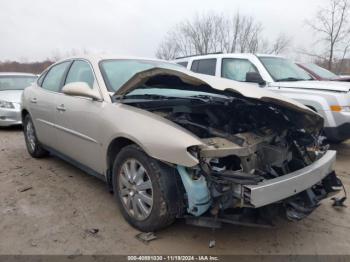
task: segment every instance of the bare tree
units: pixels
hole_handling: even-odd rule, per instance
[[[258,51],[259,47],[259,43],[262,39],[261,34],[263,30],[261,23],[256,22],[254,18],[250,16],[243,16],[238,12],[231,18],[226,18],[223,24],[220,28],[223,36],[222,42],[222,46],[221,51],[229,53],[242,52],[254,52]]]
[[[277,54],[286,50],[290,43],[290,39],[285,35],[280,35],[272,44],[263,37],[263,25],[250,16],[245,16],[237,12],[233,17],[212,13],[201,15],[196,15],[193,20],[187,20],[179,24],[169,31],[164,39],[160,44],[156,52],[158,58],[170,60],[180,56],[184,56],[213,53],[218,52],[233,53],[237,52],[244,53],[244,52],[255,53],[260,51]]]
[[[347,43],[344,48],[343,51],[342,55],[337,64],[336,65],[336,70],[335,70],[338,74],[342,72],[344,68],[344,63],[346,56],[347,53],[350,47],[350,43]]]
[[[156,57],[161,58],[166,60],[170,60],[175,58],[179,52],[179,48],[177,44],[173,38],[169,35],[167,39],[160,44],[156,52]]]
[[[220,43],[222,38],[222,29],[224,25],[224,21],[221,15],[211,14],[206,15],[201,15],[203,16],[196,15],[194,19],[191,21],[188,20],[180,24],[176,27],[176,31],[168,33],[173,35],[170,39],[173,41],[174,49],[182,55],[199,54],[204,54],[212,52],[219,52],[221,47]]]
[[[290,47],[291,43],[291,38],[286,35],[283,33],[281,33],[275,40],[275,41],[270,44],[272,45],[268,45],[264,48],[266,48],[266,51],[264,52],[271,54],[276,54],[276,55],[284,52]]]
[[[349,42],[350,25],[348,17],[349,15],[349,7],[348,0],[329,0],[329,4],[327,7],[323,7],[319,9],[315,18],[310,21],[306,21],[307,25],[319,36],[319,41],[323,42],[326,46],[325,55],[323,55],[327,61],[328,69],[331,70],[334,58],[336,53],[341,52],[346,52],[348,48],[344,47],[344,43]]]
[[[252,17],[243,17],[241,20],[240,27],[237,28],[239,29],[238,36],[239,50],[234,51],[238,51],[242,53],[245,52],[251,52],[253,53],[258,51],[259,47],[259,40],[261,39],[262,25],[259,23],[255,22],[254,18]]]

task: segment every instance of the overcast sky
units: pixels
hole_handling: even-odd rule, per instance
[[[21,60],[36,61],[51,57],[58,53],[63,54],[72,49],[81,50],[85,49],[93,53],[108,53],[149,57],[153,57],[159,43],[167,32],[176,24],[195,15],[211,11],[223,13],[228,15],[233,14],[238,10],[243,14],[253,16],[263,24],[265,36],[275,38],[280,32],[284,32],[293,38],[293,46],[309,48],[314,40],[308,28],[303,25],[305,20],[315,15],[317,7],[327,3],[327,0],[190,0],[30,0],[0,0],[0,60]]]

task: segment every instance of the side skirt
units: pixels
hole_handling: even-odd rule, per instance
[[[52,154],[65,161],[80,169],[86,173],[95,177],[107,183],[106,176],[97,172],[90,168],[71,158],[65,155],[50,147],[43,145],[42,145],[44,148]]]

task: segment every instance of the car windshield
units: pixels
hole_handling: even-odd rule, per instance
[[[308,63],[306,64],[302,64],[303,66],[312,71],[316,74],[323,78],[330,79],[336,79],[340,77],[338,76],[332,72],[317,65],[312,63]]]
[[[305,71],[300,68],[295,64],[289,60],[284,58],[276,57],[259,57],[260,60],[274,80],[275,81],[293,81],[312,80],[312,78]]]
[[[184,67],[180,65],[159,61],[142,60],[103,60],[100,64],[100,68],[104,78],[107,87],[109,91],[114,92],[116,91],[133,76],[137,73],[145,70],[157,67],[165,68],[170,69],[184,70]]]
[[[11,90],[22,90],[29,86],[35,81],[37,77],[35,76],[12,76],[9,75],[5,76],[0,76],[0,91]]]

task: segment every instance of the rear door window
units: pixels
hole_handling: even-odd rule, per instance
[[[193,60],[191,67],[191,71],[198,73],[209,75],[215,75],[216,67],[216,63],[217,59],[203,59],[199,60]]]
[[[70,61],[66,61],[68,62],[63,62],[59,64],[53,66],[46,75],[44,80],[41,87],[47,90],[55,92],[59,92],[60,89],[63,83],[63,78],[70,64]]]

